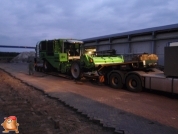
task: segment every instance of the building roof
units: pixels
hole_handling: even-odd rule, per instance
[[[161,31],[165,31],[169,30],[178,29],[178,24],[170,24],[172,25],[168,25],[156,27],[143,29],[137,30],[126,32],[113,34],[101,36],[91,38],[83,39],[84,42],[93,41],[100,39],[106,39],[110,38],[119,37],[131,35],[135,35],[154,32],[158,31],[157,32]]]

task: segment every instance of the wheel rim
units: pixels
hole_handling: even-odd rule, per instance
[[[76,63],[74,63],[71,68],[71,72],[73,77],[76,78],[78,78],[80,74],[80,69],[78,64]]]
[[[122,88],[123,88],[122,79],[119,74],[111,74],[110,78],[109,76],[110,82],[110,86],[117,89]]]
[[[132,78],[129,82],[129,86],[134,89],[137,87],[137,81],[133,79]]]
[[[112,79],[112,83],[115,85],[118,85],[119,81],[117,77],[115,77]]]

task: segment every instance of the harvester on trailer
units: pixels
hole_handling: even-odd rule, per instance
[[[111,55],[107,57],[99,56],[101,57],[91,55],[85,53],[82,45],[83,43],[84,42],[78,40],[72,39],[57,39],[53,40],[46,40],[39,42],[36,46],[36,59],[39,59],[43,62],[40,64],[36,62],[35,70],[40,71],[45,71],[49,72],[53,71],[58,72],[61,74],[65,74],[70,75],[75,79],[79,80],[80,79],[88,74],[88,76],[96,76],[97,71],[101,69],[103,65],[109,65],[119,63],[123,63],[124,61],[123,57],[121,56]]]
[[[45,40],[38,43],[36,47],[36,53],[37,59],[42,60],[42,65],[36,64],[35,69],[38,71],[57,72],[61,74],[64,74],[68,76],[72,76],[74,79],[79,80],[83,77],[90,78],[102,78],[104,82],[113,88],[120,89],[126,86],[128,90],[135,92],[142,91],[143,88],[147,88],[170,92],[174,93],[178,93],[178,78],[177,80],[178,75],[173,75],[168,74],[166,75],[161,71],[155,68],[157,64],[158,59],[157,55],[144,53],[133,57],[131,61],[125,62],[122,55],[116,55],[114,50],[107,50],[99,52],[90,53],[86,53],[83,46],[83,42],[78,40],[72,39],[56,39],[54,40]],[[170,64],[166,64],[167,67],[172,65]],[[178,49],[174,49],[177,53],[178,53]],[[165,53],[165,57],[167,57],[166,52]],[[165,48],[166,50],[171,48]],[[171,51],[169,54],[173,54]]]

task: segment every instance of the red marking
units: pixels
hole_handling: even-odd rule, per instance
[[[8,119],[15,120],[16,120],[16,116],[9,116]]]

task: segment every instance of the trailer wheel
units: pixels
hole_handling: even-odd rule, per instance
[[[129,75],[126,79],[126,85],[127,89],[133,92],[138,92],[142,91],[142,84],[140,79],[139,76],[135,75],[131,74],[133,75]]]
[[[73,78],[77,80],[80,80],[82,76],[82,72],[80,67],[80,63],[76,61],[74,61],[73,63],[72,61],[71,69],[71,73]]]
[[[123,85],[121,76],[117,73],[112,73],[109,78],[109,83],[112,88],[120,89],[123,88]]]

